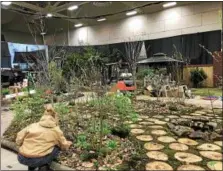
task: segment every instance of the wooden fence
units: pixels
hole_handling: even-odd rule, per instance
[[[183,77],[184,83],[190,87],[192,87],[192,84],[190,80],[190,74],[191,76],[190,72],[191,70],[196,69],[197,66],[200,70],[202,68],[207,75],[207,79],[203,82],[203,87],[213,87],[214,83],[213,85],[213,65],[187,65],[189,66],[184,66],[183,71]]]

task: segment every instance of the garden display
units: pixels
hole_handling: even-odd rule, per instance
[[[218,170],[222,165],[222,155],[221,151],[222,145],[221,139],[222,133],[220,122],[220,110],[215,110],[215,114],[212,114],[210,110],[207,110],[190,105],[186,105],[182,103],[175,103],[173,109],[173,103],[169,102],[164,105],[162,102],[155,101],[137,100],[128,94],[122,95],[97,96],[91,100],[85,103],[70,103],[76,98],[84,95],[80,93],[77,97],[73,94],[68,98],[63,98],[60,100],[56,100],[53,106],[58,113],[60,126],[64,133],[66,138],[74,143],[69,150],[61,152],[57,160],[57,162],[73,169],[82,170],[107,170],[111,169],[122,170],[188,170]],[[37,122],[43,113],[45,104],[50,103],[50,96],[37,91],[34,96],[20,98],[13,103],[11,107],[15,115],[13,122],[4,134],[4,139],[14,142],[18,131],[33,122]],[[189,136],[195,132],[199,134],[203,133],[208,136]],[[62,95],[56,95],[57,98]]]

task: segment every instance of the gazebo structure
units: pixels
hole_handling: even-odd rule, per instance
[[[167,72],[166,74],[171,74],[172,78],[173,79],[178,82],[182,81],[183,77],[183,68],[184,62],[181,60],[174,59],[170,57],[163,53],[157,53],[152,56],[154,57],[150,57],[148,58],[137,62],[138,68],[138,70],[140,70],[148,68],[158,69],[165,68]]]

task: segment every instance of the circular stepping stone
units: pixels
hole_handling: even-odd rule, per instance
[[[218,161],[210,161],[207,163],[207,167],[212,170],[219,171],[217,170],[222,170],[223,167],[222,162]]]
[[[169,122],[170,120],[170,118],[165,118],[164,121]]]
[[[146,121],[153,122],[157,121],[157,119],[150,118],[145,120],[148,120]]]
[[[160,150],[164,148],[164,145],[152,142],[147,142],[149,143],[145,143],[144,146],[145,149],[153,151],[158,150]]]
[[[138,118],[137,121],[142,121],[144,119]]]
[[[145,125],[150,125],[154,123],[150,122],[141,122],[138,124]]]
[[[200,153],[202,156],[212,160],[222,160],[222,154],[218,152],[210,151],[200,151]]]
[[[198,156],[191,153],[180,152],[176,152],[178,153],[175,153],[174,157],[178,160],[183,162],[192,163],[198,162],[202,161],[202,158]]]
[[[161,125],[165,125],[166,123],[167,122],[156,120],[158,121],[153,122],[156,124]]]
[[[137,124],[130,124],[129,127],[132,128],[142,128],[142,126]]]
[[[158,116],[153,116],[153,118],[163,119],[165,117],[161,115],[156,115]]]
[[[123,123],[128,124],[132,124],[134,122],[130,121],[126,121]]]
[[[90,168],[94,166],[94,164],[90,162],[83,162],[82,165],[83,167]]]
[[[162,130],[153,130],[152,129],[151,134],[158,135],[166,135],[168,133],[166,131]]]
[[[214,144],[206,143],[204,144],[203,144],[197,147],[198,151],[199,150],[207,151],[205,150],[209,151],[212,151],[221,150],[221,147],[218,146]]]
[[[180,118],[178,116],[174,115],[168,115],[170,116],[166,116],[171,119],[175,119]]]
[[[148,126],[149,128],[156,129],[163,129],[163,126],[157,125],[151,125],[153,126]]]
[[[187,116],[181,116],[181,118],[188,119],[192,119],[193,117],[194,116],[189,116],[185,115]]]
[[[146,165],[146,170],[152,170],[153,171],[158,170],[162,171],[167,170],[173,170],[173,168],[168,164],[164,162],[156,161],[148,163]]]
[[[198,142],[195,141],[191,139],[187,138],[181,138],[177,140],[179,141],[177,142],[179,142],[183,144],[190,145],[188,146],[193,146],[198,145]]]
[[[169,148],[177,151],[185,151],[189,149],[187,145],[179,143],[171,143],[169,146]]]
[[[150,116],[141,115],[143,116],[139,116],[139,118],[144,119],[148,119],[149,117]]]
[[[131,132],[133,134],[141,134],[145,132],[144,130],[140,129],[132,129]]]
[[[214,143],[222,147],[223,146],[223,142],[221,141],[214,141]]]
[[[166,161],[168,160],[168,156],[164,153],[159,151],[151,151],[146,154],[149,158],[157,160]]]
[[[202,114],[194,113],[189,114],[195,116],[200,116]]]
[[[200,114],[206,114],[206,112],[204,111],[195,111],[195,113]]]
[[[168,136],[160,136],[162,137],[158,137],[158,141],[165,143],[169,143],[174,142],[177,140],[172,137]]]
[[[140,135],[136,137],[138,140],[145,141],[149,141],[153,140],[152,136],[148,135]]]
[[[186,164],[188,165],[182,165],[177,168],[178,171],[184,171],[182,170],[193,171],[197,171],[197,170],[201,171],[205,171],[205,169],[199,166],[194,165],[190,164]]]

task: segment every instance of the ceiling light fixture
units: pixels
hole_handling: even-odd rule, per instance
[[[98,22],[105,21],[107,19],[105,18],[101,18],[97,19]]]
[[[73,26],[75,26],[76,27],[80,27],[84,25],[80,23]]]
[[[174,6],[178,3],[175,2],[171,2],[163,4],[164,9],[165,8],[169,7]]]
[[[11,5],[12,2],[8,2],[4,1],[5,2],[1,2],[2,5],[7,6]]]
[[[76,5],[68,7],[68,11],[69,9],[70,11],[78,9],[78,7],[79,6]]]
[[[49,13],[45,16],[47,17],[51,17],[54,16],[50,13]]]
[[[129,16],[137,14],[137,11],[129,11],[131,12],[127,12],[126,15]]]

